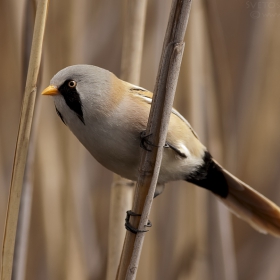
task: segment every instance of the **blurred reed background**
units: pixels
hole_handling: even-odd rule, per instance
[[[102,0],[64,0],[56,1],[50,0],[41,71],[27,178],[27,207],[24,213],[26,242],[17,243],[25,248],[20,259],[20,273],[12,277],[17,280],[105,279],[107,254],[109,205],[112,174],[95,161],[57,117],[51,98],[42,98],[39,94],[42,88],[47,86],[51,77],[59,70],[69,65],[83,63],[96,65],[107,69],[119,76],[122,48],[123,20],[123,1]],[[280,116],[280,59],[279,50],[280,4],[275,1],[226,1],[194,0],[187,30],[185,51],[176,95],[175,106],[191,123],[211,152],[226,168],[279,205],[280,201],[280,130],[277,124]],[[239,280],[280,280],[279,254],[280,241],[274,237],[263,235],[255,231],[242,221],[228,214],[227,210],[209,193],[184,182],[170,183],[162,195],[154,201],[151,217],[153,227],[146,236],[137,279]],[[0,1],[1,62],[0,67],[0,233],[2,237],[22,97],[25,81],[26,53],[34,19],[34,3],[30,1]],[[140,86],[153,90],[171,3],[171,0],[149,0],[147,10],[141,80]]]

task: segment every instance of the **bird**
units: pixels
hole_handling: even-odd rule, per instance
[[[141,146],[145,148],[145,133],[153,95],[150,91],[122,80],[109,71],[93,65],[80,64],[66,67],[54,75],[49,86],[42,91],[42,95],[48,95],[53,97],[56,112],[62,121],[72,132],[97,161],[106,168],[125,178],[136,181],[138,176],[138,169],[140,162]],[[280,237],[280,209],[277,205],[223,168],[211,155],[207,149],[200,141],[198,136],[187,120],[176,110],[172,109],[158,180],[158,195],[162,190],[162,185],[171,181],[184,180],[210,191],[229,208],[229,210],[261,233],[268,233],[276,237]]]

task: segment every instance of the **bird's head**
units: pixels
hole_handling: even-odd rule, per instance
[[[60,71],[51,79],[50,84],[47,88],[43,90],[42,95],[49,95],[53,96],[57,112],[64,121],[69,122],[70,119],[78,119],[85,124],[85,119],[87,115],[96,113],[105,105],[110,89],[111,81],[113,74],[108,71],[98,67],[89,65],[75,65],[64,68]]]

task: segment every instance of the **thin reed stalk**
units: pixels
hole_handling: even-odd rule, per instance
[[[147,126],[146,135],[150,135],[150,141],[154,144],[150,152],[143,149],[139,171],[140,170],[135,193],[132,211],[141,215],[141,219],[137,216],[131,216],[131,222],[132,226],[142,231],[147,229],[146,228],[159,173],[162,157],[163,148],[165,144],[169,121],[176,89],[184,47],[183,41],[190,11],[191,5],[191,1],[182,1],[174,0],[172,4],[168,25],[164,42],[160,65],[159,69],[149,118]],[[125,279],[130,280],[136,278],[137,269],[144,240],[145,232],[138,232],[136,235],[128,231],[127,232],[117,279]]]
[[[39,119],[39,113],[38,108],[40,105],[41,101],[37,100],[36,105],[37,109],[34,116],[33,126],[31,134],[31,138],[29,146],[29,150],[27,159],[24,179],[23,184],[21,200],[19,212],[19,219],[17,228],[15,248],[14,253],[13,269],[12,280],[25,280],[25,274],[27,261],[28,247],[29,233],[31,218],[32,200],[33,196],[34,178],[34,172],[35,150],[36,136],[38,131]]]
[[[42,0],[38,2],[37,6],[34,30],[29,64],[26,84],[24,96],[17,141],[16,146],[10,191],[4,235],[2,254],[1,279],[4,280],[10,280],[12,276],[12,272],[14,251],[16,233],[18,218],[21,195],[23,181],[28,149],[35,102],[36,94],[36,85],[40,66],[43,40],[47,14],[48,0]]]
[[[28,244],[29,230],[30,226],[33,189],[35,149],[35,145],[38,125],[39,124],[38,109],[34,114],[33,127],[31,133],[29,148],[26,165],[25,174],[22,189],[22,193],[19,214],[19,219],[17,228],[15,248],[14,251],[13,271],[12,278],[14,280],[24,280],[25,278],[26,265],[27,261]],[[24,26],[22,61],[23,61],[22,78],[23,84],[27,76],[28,66],[28,62],[30,55],[32,40],[32,32],[34,28],[35,13],[36,5],[35,1],[25,1]],[[38,108],[38,101],[36,107]]]
[[[115,279],[119,264],[124,241],[126,231],[124,225],[125,218],[127,210],[131,209],[132,204],[133,194],[135,183],[116,174],[114,174],[114,179],[111,188],[110,211],[109,218],[108,255],[107,264],[106,279],[108,280]]]
[[[201,90],[202,87],[206,89],[207,85],[204,72],[205,67],[204,62],[205,60],[204,47],[206,43],[205,39],[204,18],[202,1],[195,1],[193,5],[193,16],[190,21],[189,36],[189,43],[188,41],[189,51],[188,55],[189,57],[189,87],[190,103],[189,107],[190,117],[190,121],[198,134],[202,142],[205,143],[206,139],[205,114],[205,91]],[[194,260],[194,279],[204,279],[208,278],[210,273],[209,256],[209,247],[207,242],[207,238],[209,234],[209,230],[207,226],[207,221],[209,216],[208,211],[208,198],[209,194],[200,188],[195,187],[194,192],[194,196],[195,202],[194,206],[195,220],[195,245]]]
[[[228,114],[233,95],[231,94],[232,88],[232,79],[229,64],[229,59],[224,36],[217,8],[216,0],[212,1],[206,0],[205,3],[206,28],[209,35],[209,41],[207,50],[208,58],[207,76],[212,77],[212,86],[209,87],[208,99],[209,109],[207,113],[208,140],[208,149],[214,154],[216,159],[223,164],[230,161],[230,157],[225,152],[225,142],[230,134],[223,132],[227,126],[229,118],[224,117]],[[216,200],[211,199],[210,203],[211,211],[213,211],[217,222],[218,233],[220,238],[216,238],[216,233],[212,238],[212,248],[220,248],[220,258],[213,254],[215,260],[222,258],[220,261],[214,261],[213,271],[218,271],[222,274],[222,278],[228,280],[237,280],[237,274],[236,257],[235,255],[232,222],[232,218],[230,213],[223,204]],[[218,107],[218,101],[223,105]],[[221,263],[223,264],[222,270]]]
[[[121,67],[121,78],[126,81],[138,85],[140,81],[141,68],[145,21],[147,0],[124,0],[125,12],[124,34]],[[108,257],[107,263],[106,280],[115,279],[120,260],[125,234],[124,222],[126,213],[127,210],[131,209],[133,197],[133,192],[135,185],[135,183],[115,174],[111,189],[109,228]]]
[[[125,80],[129,82],[137,85],[140,81],[141,66],[142,60],[142,55],[144,36],[144,32],[146,13],[147,0],[124,0],[125,10],[125,16],[124,33],[122,53],[121,70],[121,79]]]

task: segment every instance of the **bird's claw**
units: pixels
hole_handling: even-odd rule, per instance
[[[125,226],[126,230],[127,230],[135,234],[145,232],[149,231],[147,230],[140,230],[132,226],[129,221],[131,215],[132,216],[141,216],[141,214],[138,214],[130,210],[126,212],[127,214],[125,221]],[[152,225],[152,223],[148,220],[148,221],[147,225],[144,226],[148,227],[151,227]]]
[[[140,147],[144,149],[149,152],[152,151],[152,150],[148,148],[148,145],[154,147],[159,147],[159,146],[154,144],[150,141],[147,138],[153,134],[151,133],[146,135],[146,131],[142,131],[140,134],[140,139],[141,139],[140,143]],[[170,148],[170,145],[167,143],[165,143],[164,148]]]

